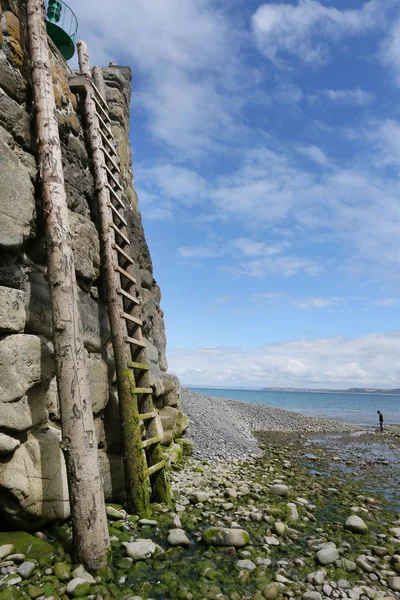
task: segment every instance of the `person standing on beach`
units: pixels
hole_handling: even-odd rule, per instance
[[[378,409],[377,413],[379,416],[380,431],[383,432],[383,415]]]

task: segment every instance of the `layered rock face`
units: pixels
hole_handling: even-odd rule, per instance
[[[51,307],[46,275],[46,241],[43,228],[42,208],[35,156],[35,133],[24,15],[21,2],[1,0],[0,69],[0,522],[3,516],[14,525],[30,527],[69,515],[68,494],[64,461],[60,446],[59,409],[53,359]],[[115,373],[107,312],[107,301],[102,280],[99,237],[96,226],[96,201],[90,160],[78,98],[69,91],[68,77],[72,72],[53,46],[51,64],[64,161],[64,171],[81,312],[100,461],[107,500],[122,501],[124,494],[124,486]],[[117,141],[131,243],[130,251],[136,265],[137,293],[141,303],[141,313],[156,407],[159,411],[158,428],[166,447],[173,445],[174,439],[181,436],[185,421],[180,410],[180,392],[178,378],[167,373],[165,328],[160,307],[161,291],[153,276],[152,262],[144,235],[132,173],[132,160],[129,142],[129,109],[131,93],[131,72],[129,67],[112,67],[103,70],[113,132]]]

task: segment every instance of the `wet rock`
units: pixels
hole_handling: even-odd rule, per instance
[[[170,531],[168,537],[168,544],[172,546],[181,546],[186,547],[190,546],[191,543],[184,530],[176,528],[171,530]]]
[[[218,527],[210,527],[203,532],[202,539],[205,544],[212,546],[225,546],[242,547],[248,544],[250,540],[250,537],[247,531],[240,529],[226,529]]]
[[[90,583],[91,584],[96,584],[95,580],[91,574],[87,572],[83,566],[84,565],[80,565],[72,571],[72,577],[75,578],[79,578],[84,580]]]
[[[366,534],[368,531],[368,527],[364,521],[358,515],[352,515],[347,518],[345,523],[344,528],[356,534]]]
[[[85,580],[81,578],[75,578],[69,582],[66,589],[67,595],[71,598],[79,598],[87,595],[90,591],[90,583]]]
[[[21,579],[28,579],[34,572],[36,568],[36,565],[32,562],[28,561],[24,561],[18,568],[16,572],[23,578]]]
[[[152,556],[156,548],[156,546],[152,540],[148,539],[140,539],[136,541],[128,543],[126,541],[122,544],[126,550],[126,554],[135,560],[135,561],[148,559]]]
[[[236,566],[237,568],[246,570],[247,571],[252,572],[257,568],[255,564],[250,560],[246,559],[242,560],[237,561]]]

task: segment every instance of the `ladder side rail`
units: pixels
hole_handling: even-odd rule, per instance
[[[66,464],[75,552],[87,569],[95,571],[107,565],[110,545],[102,484],[98,466],[98,453],[87,372],[74,260],[72,249],[58,125],[43,2],[39,0],[28,0],[26,7],[27,34],[34,103],[37,141],[37,156],[42,188],[43,212],[47,242],[48,278],[53,326],[54,355],[60,406],[63,450]]]
[[[150,474],[151,486],[154,500],[158,502],[166,503],[170,502],[171,492],[165,468],[161,468]],[[160,444],[156,444],[145,448],[148,470],[164,460],[164,456]],[[139,409],[142,414],[148,413],[154,411],[154,405],[151,395],[144,395],[139,402]],[[146,350],[138,346],[132,350],[133,360],[140,363],[146,362]],[[147,437],[150,438],[157,436],[158,432],[155,418],[147,423],[146,432]],[[145,388],[150,386],[150,380],[149,371],[144,371],[141,380],[140,385]],[[142,341],[142,328],[138,326],[137,337]]]
[[[123,341],[127,334],[126,322],[119,317],[123,309],[118,292],[120,282],[118,274],[114,269],[117,259],[116,253],[113,249],[114,233],[108,224],[112,218],[111,209],[109,208],[110,196],[100,133],[98,118],[94,102],[89,91],[86,95],[84,101],[85,114],[92,153],[94,174],[97,193],[100,236],[109,316],[117,378],[122,439],[124,452],[124,468],[128,511],[145,517],[150,514],[150,503],[149,492],[145,475],[146,466],[141,445],[139,413],[137,398],[133,391],[135,387],[133,372],[127,367],[131,359],[129,346]],[[84,42],[78,42],[78,54],[81,73],[91,79],[91,74],[87,47]]]

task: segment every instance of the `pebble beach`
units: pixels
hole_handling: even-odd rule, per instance
[[[152,518],[144,519],[127,513],[122,505],[107,505],[112,549],[112,565],[96,574],[87,573],[83,566],[74,562],[71,543],[71,527],[68,521],[31,534],[20,532],[0,532],[0,600],[27,598],[62,600],[81,598],[88,600],[316,600],[334,599],[373,600],[400,600],[400,539],[399,464],[400,430],[394,427],[381,436],[373,428],[359,432],[357,428],[325,419],[318,419],[274,408],[212,398],[183,390],[183,409],[189,418],[184,461],[171,466],[170,477],[172,500],[170,505],[154,504]]]

